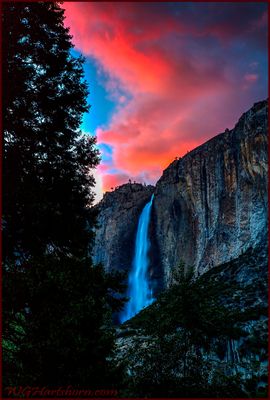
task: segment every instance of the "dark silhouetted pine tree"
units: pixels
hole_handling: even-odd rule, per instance
[[[83,113],[89,109],[86,102],[87,86],[83,79],[83,58],[74,58],[70,53],[72,47],[71,37],[63,24],[63,10],[55,3],[4,3],[3,34],[3,75],[4,109],[4,235],[4,259],[13,259],[19,257],[43,253],[47,250],[54,250],[67,254],[85,255],[91,231],[86,224],[90,216],[89,207],[93,200],[92,189],[95,181],[89,171],[99,163],[98,152],[95,148],[95,138],[83,136],[79,129]]]
[[[64,12],[58,3],[45,2],[31,3],[4,2],[3,7],[3,109],[4,113],[3,216],[4,346],[4,359],[5,367],[4,384],[41,385],[99,385],[102,380],[102,388],[114,380],[108,358],[113,346],[113,331],[111,327],[111,315],[121,307],[122,301],[119,295],[123,289],[120,276],[106,274],[100,266],[93,267],[90,255],[96,214],[92,211],[94,179],[90,171],[99,163],[99,154],[95,146],[95,138],[83,135],[80,129],[83,113],[88,111],[87,99],[88,89],[83,77],[83,57],[76,58],[71,54],[72,44],[68,29],[64,27]]]

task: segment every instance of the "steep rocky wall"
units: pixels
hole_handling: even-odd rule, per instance
[[[104,196],[102,200],[97,206],[100,212],[98,219],[99,228],[97,229],[95,243],[93,250],[93,259],[95,263],[102,262],[106,270],[111,270],[115,269],[125,271],[130,269],[134,252],[134,247],[136,232],[139,216],[145,204],[149,201],[154,189],[152,185],[146,186],[139,184],[127,184],[121,186],[113,192],[107,192]]]
[[[154,234],[160,254],[160,258],[166,286],[170,283],[170,271],[182,258],[188,265],[194,265],[196,274],[201,274],[212,267],[226,262],[237,257],[248,248],[259,246],[267,234],[267,171],[268,167],[267,154],[267,112],[268,106],[266,101],[256,104],[241,117],[233,130],[227,130],[194,150],[181,159],[174,161],[164,172],[156,186],[154,207],[155,221],[155,230]]]
[[[232,322],[228,319],[229,330],[222,335],[217,332],[208,338],[208,351],[200,345],[196,346],[207,365],[210,376],[218,371],[224,375],[233,377],[240,372],[241,380],[241,386],[247,383],[247,388],[249,378],[257,376],[257,386],[267,387],[268,365],[267,351],[268,331],[268,284],[267,280],[268,272],[268,255],[267,246],[263,247],[248,250],[236,259],[213,268],[203,275],[199,281],[199,285],[203,287],[215,286],[220,289],[214,293],[214,304],[220,303],[233,313],[238,314],[238,320],[234,322],[234,326],[238,328],[238,335],[232,327]],[[158,314],[163,322],[162,316],[168,314],[166,310],[175,308],[174,301],[176,292],[174,287],[170,295],[169,289],[165,296],[130,320],[119,326],[117,330],[115,361],[135,376],[140,376],[140,369],[135,367],[142,362],[145,349],[149,361],[152,348],[154,356],[152,359],[156,360],[157,354],[156,338],[148,327],[153,325],[157,330],[166,329],[166,321],[161,326],[157,321],[153,321],[153,316]],[[170,321],[167,330],[170,334],[163,337],[173,341],[173,350],[177,349],[181,327],[174,331]],[[181,350],[176,353],[178,365],[181,365]],[[175,355],[171,353],[163,361],[164,365]],[[192,353],[188,352],[188,358],[191,363],[198,359],[194,357],[192,362]],[[213,313],[217,313],[217,309],[213,307]],[[167,374],[171,370],[164,368]],[[169,353],[171,346],[166,346]],[[175,369],[180,373],[181,369]]]
[[[141,210],[154,192],[155,196],[152,210],[150,228],[151,245],[150,258],[150,273],[154,289],[158,291],[160,287],[169,285],[172,268],[176,266],[182,258],[187,265],[194,265],[196,275],[200,275],[213,267],[227,262],[236,258],[248,249],[262,246],[267,235],[267,198],[268,140],[267,133],[268,103],[264,101],[256,104],[240,118],[234,129],[225,131],[171,164],[163,173],[155,188],[138,184],[128,184],[120,186],[117,190],[106,194],[98,206],[100,210],[99,222],[93,254],[95,262],[102,262],[107,270],[115,269],[128,271],[131,267],[137,226]]]

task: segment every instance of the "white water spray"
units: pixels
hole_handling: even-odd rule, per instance
[[[148,253],[150,246],[150,242],[148,236],[148,231],[153,200],[155,195],[153,194],[150,201],[144,207],[140,216],[137,230],[135,246],[135,252],[131,271],[129,275],[128,286],[128,294],[129,300],[125,307],[120,319],[122,323],[131,318],[145,307],[151,304],[154,300],[151,290],[149,286],[148,271],[149,262]]]

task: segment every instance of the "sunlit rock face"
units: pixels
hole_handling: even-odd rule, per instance
[[[200,275],[213,267],[227,262],[236,258],[250,248],[265,246],[267,234],[267,184],[268,162],[267,156],[268,104],[265,100],[256,104],[240,118],[234,129],[225,131],[171,164],[165,171],[155,187],[136,184],[123,185],[113,192],[107,193],[99,205],[100,212],[95,244],[93,253],[95,262],[102,262],[107,270],[113,269],[131,271],[137,226],[141,211],[155,192],[149,229],[150,243],[149,262],[149,273],[152,280],[155,293],[165,286],[169,286],[171,281],[171,271],[182,259],[188,265],[195,265],[195,274]]]
[[[156,218],[155,224],[156,228],[154,233],[160,253],[161,267],[164,273],[165,285],[169,285],[172,267],[176,266],[182,258],[188,265],[194,265],[196,274],[201,274],[215,266],[236,258],[248,248],[259,246],[264,242],[267,235],[267,181],[268,161],[267,156],[268,104],[265,100],[256,104],[240,118],[234,129],[225,131],[189,153],[181,159],[174,161],[165,171],[156,185],[154,211]]]
[[[145,204],[149,201],[155,188],[151,185],[147,186],[132,183],[134,184],[126,184],[121,186],[112,192],[107,192],[101,202],[97,206],[99,210],[98,224],[99,226],[96,232],[95,244],[93,250],[93,259],[95,263],[101,262],[107,271],[115,270],[125,271],[129,271],[131,267],[134,254],[134,250],[136,233],[139,217]]]

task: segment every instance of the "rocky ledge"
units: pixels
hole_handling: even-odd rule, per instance
[[[106,270],[110,270],[129,271],[132,261],[136,232],[139,216],[144,206],[150,198],[155,188],[149,184],[148,186],[137,183],[120,185],[115,191],[105,193],[101,202],[96,206],[99,210],[98,227],[96,234],[95,244],[93,250],[93,259],[95,263],[102,263]]]
[[[223,132],[181,158],[176,159],[165,171],[155,187],[129,183],[121,186],[115,191],[107,193],[99,204],[99,227],[96,232],[96,239],[93,253],[95,262],[102,262],[107,270],[127,270],[131,268],[136,230],[140,213],[144,205],[149,201],[151,194],[155,192],[150,225],[150,238],[151,242],[150,259],[150,273],[156,289],[170,286],[171,271],[182,260],[188,265],[194,265],[197,277],[216,266],[238,258],[246,249],[261,247],[266,241],[268,225],[267,218],[268,199],[267,194],[268,159],[268,101],[261,101],[255,105],[240,118],[234,129]]]
[[[164,172],[156,186],[154,207],[155,223],[156,228],[155,237],[160,252],[161,268],[164,273],[165,282],[167,287],[170,280],[171,269],[177,265],[181,258],[187,264],[195,266],[195,275],[200,275],[213,267],[224,263],[236,258],[249,248],[260,246],[267,236],[267,207],[268,202],[267,191],[268,161],[268,101],[263,101],[256,104],[240,118],[234,129],[225,131],[171,164]]]

